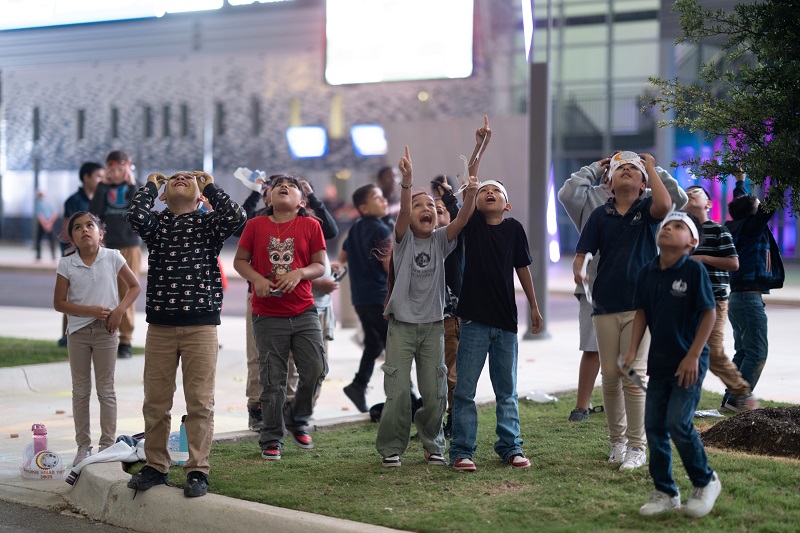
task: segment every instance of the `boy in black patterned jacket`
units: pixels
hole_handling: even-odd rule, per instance
[[[148,328],[145,350],[143,415],[145,423],[145,451],[148,464],[128,482],[128,487],[138,490],[146,490],[153,486],[166,483],[170,460],[167,448],[176,373],[181,359],[184,393],[188,415],[185,422],[190,455],[183,468],[188,477],[183,493],[188,497],[204,496],[207,492],[209,465],[208,461],[213,434],[215,370],[218,352],[217,328],[222,304],[222,287],[218,259],[223,244],[245,221],[244,210],[216,185],[211,175],[196,171],[177,173],[170,178],[158,173],[152,174],[135,195],[127,216],[133,230],[143,238],[149,250],[146,308]],[[151,210],[162,184],[166,184],[161,199],[166,201],[167,208],[160,212]],[[198,209],[201,194],[207,198],[214,210],[207,213]]]

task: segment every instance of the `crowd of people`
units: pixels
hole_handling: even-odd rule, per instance
[[[409,146],[399,163],[399,196],[392,167],[380,170],[378,182],[357,188],[351,197],[358,215],[333,260],[327,244],[340,233],[335,219],[307,181],[284,173],[256,180],[241,207],[205,172],[152,173],[143,186],[136,185],[129,156],[118,149],[108,154],[105,167],[89,162],[80,169],[81,188],[65,203],[66,253],[58,265],[54,307],[66,316],[65,335],[72,373],[78,463],[90,456],[89,403],[92,365],[101,406],[100,451],[113,444],[116,425],[114,359],[129,356],[142,243],[148,248],[143,418],[147,463],[127,484],[137,491],[166,483],[170,461],[167,445],[178,366],[183,376],[189,458],[184,464],[186,497],[202,496],[208,491],[209,458],[214,426],[214,386],[224,279],[218,258],[226,238],[239,236],[233,268],[248,282],[246,336],[248,427],[258,433],[262,459],[280,460],[285,437],[304,450],[315,447],[308,425],[328,370],[328,344],[337,329],[331,298],[345,272],[350,272],[351,298],[363,332],[363,351],[357,373],[343,391],[361,413],[370,411],[378,422],[375,446],[383,467],[400,467],[415,425],[426,464],[468,472],[477,471],[477,384],[487,360],[496,401],[496,454],[514,470],[532,466],[523,449],[517,391],[518,331],[515,278],[527,298],[532,334],[543,327],[529,268],[532,260],[524,227],[507,213],[512,209],[504,183],[496,179],[480,179],[479,166],[493,134],[485,117],[460,184],[441,176],[417,187]],[[730,222],[722,225],[708,219],[711,197],[700,185],[685,190],[650,156],[622,150],[577,171],[557,194],[580,235],[573,264],[578,299],[581,359],[577,403],[568,420],[577,424],[589,418],[589,399],[599,372],[610,443],[609,461],[624,471],[648,466],[656,488],[639,513],[650,516],[681,507],[679,488],[672,478],[671,438],[694,486],[683,511],[696,518],[710,512],[721,489],[720,477],[710,466],[692,422],[707,369],[717,374],[728,387],[721,408],[736,412],[759,407],[753,392],[767,356],[767,324],[760,295],[782,285],[783,269],[767,223],[771,216],[745,188],[745,174],[737,174]],[[366,402],[367,388],[381,353],[385,401],[374,414]],[[736,353],[731,361],[722,348],[726,316],[733,326]],[[154,210],[156,198],[165,202],[165,209]],[[416,366],[416,393],[412,381],[412,366]]]

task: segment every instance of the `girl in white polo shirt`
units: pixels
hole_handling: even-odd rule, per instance
[[[141,290],[137,279],[118,250],[105,248],[102,244],[103,233],[97,216],[80,210],[69,219],[67,230],[70,246],[68,253],[58,264],[54,298],[54,309],[67,315],[67,344],[73,388],[73,413],[78,450],[72,466],[76,465],[91,455],[90,415],[89,411],[91,391],[91,367],[94,363],[97,394],[100,405],[101,436],[98,444],[101,451],[115,443],[117,411],[114,387],[114,376],[118,343],[118,331],[122,316],[135,301]],[[118,295],[118,278],[128,287],[128,292],[120,303]]]

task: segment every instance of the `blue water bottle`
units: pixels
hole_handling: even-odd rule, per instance
[[[187,415],[183,415],[181,419],[180,431],[179,444],[179,455],[182,460],[178,461],[180,465],[183,465],[189,457],[188,441],[186,432],[185,423]]]

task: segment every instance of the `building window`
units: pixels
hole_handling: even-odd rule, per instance
[[[216,102],[215,107],[214,126],[215,136],[223,136],[225,133],[225,115],[224,104],[221,102]]]
[[[143,112],[143,134],[145,138],[149,138],[153,137],[153,117],[152,108],[149,106],[145,106]]]
[[[111,137],[115,139],[119,137],[119,111],[117,107],[111,107]]]
[[[85,110],[80,108],[77,112],[77,139],[82,141],[85,137]]]
[[[40,140],[40,111],[39,107],[33,107],[33,115],[32,119],[33,123],[32,125],[33,129],[33,141],[35,142]]]
[[[261,102],[257,97],[253,97],[251,101],[251,108],[252,130],[252,135],[256,137],[260,135],[262,129],[261,120]]]
[[[186,104],[181,104],[180,109],[180,131],[181,137],[187,137],[189,134],[189,106]]]
[[[171,110],[169,105],[164,105],[162,109],[162,137],[171,137],[171,127],[170,123],[171,117]]]

